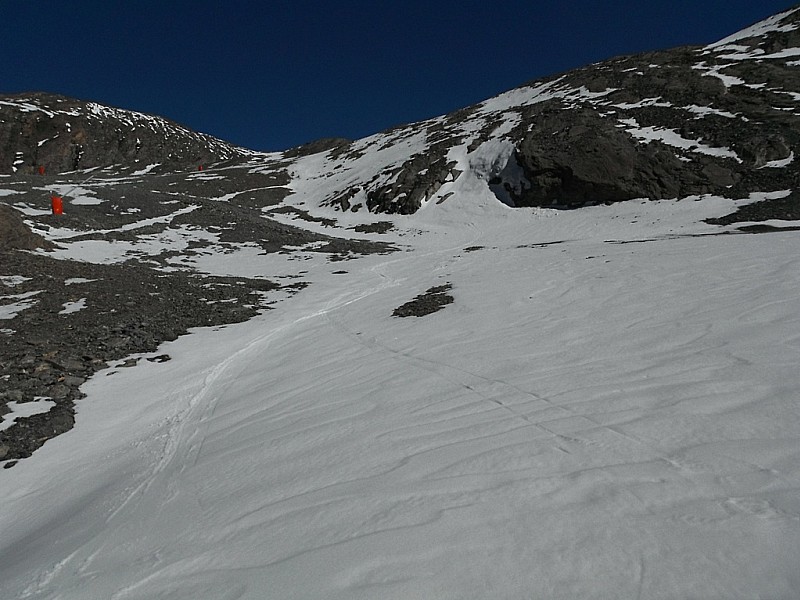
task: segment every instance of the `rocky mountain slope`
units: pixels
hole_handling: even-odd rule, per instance
[[[497,197],[508,205],[570,207],[640,198],[657,199],[703,194],[719,194],[740,198],[752,192],[789,188],[797,186],[798,168],[794,153],[800,133],[796,104],[800,94],[800,12],[796,8],[711,45],[616,58],[525,85],[455,113],[374,136],[328,153],[327,171],[335,182],[322,201],[347,209],[366,208],[373,212],[412,213],[429,200],[441,201],[447,196],[447,184],[469,170],[487,182]],[[380,171],[364,178],[358,171],[359,158],[383,153],[388,157]]]
[[[412,214],[427,200],[443,198],[442,186],[469,170],[486,180],[500,200],[510,205],[571,207],[639,198],[659,199],[701,194],[726,194],[739,199],[754,191],[792,187],[799,176],[794,154],[800,134],[795,104],[800,94],[800,11],[793,9],[706,47],[691,47],[615,58],[563,74],[530,83],[473,106],[427,121],[403,126],[357,141],[323,140],[263,161],[288,174],[308,156],[315,155],[326,180],[315,200],[347,210]],[[214,161],[245,158],[254,154],[159,118],[45,94],[34,94],[23,97],[0,97],[0,172],[33,173],[40,165],[53,172],[100,166],[161,163],[184,167]]]
[[[164,163],[176,168],[246,156],[252,153],[207,135],[195,132],[163,118],[45,93],[0,96],[0,173],[33,174],[41,168],[52,173],[131,163],[142,161],[146,163]]]
[[[142,356],[190,328],[244,320],[305,285],[303,264],[309,257],[326,256],[334,272],[347,272],[346,261],[368,254],[400,251],[400,245],[383,241],[385,232],[403,229],[412,240],[414,225],[397,217],[456,203],[468,190],[513,207],[572,208],[637,199],[723,198],[743,213],[714,215],[717,224],[798,218],[798,163],[795,153],[800,147],[800,9],[792,9],[709,46],[621,57],[530,83],[452,114],[400,127],[356,141],[331,139],[280,153],[255,153],[186,129],[164,119],[46,94],[0,97],[0,416],[10,404],[51,397],[59,409],[22,419],[0,432],[0,459],[10,465],[71,425],[74,403],[87,376],[136,354]],[[265,256],[265,270],[232,275],[216,262],[215,255]],[[64,197],[65,215],[50,215],[50,195]]]

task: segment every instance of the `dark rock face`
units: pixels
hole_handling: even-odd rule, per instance
[[[511,191],[515,206],[539,206],[551,204],[573,206],[596,202],[620,201],[638,197],[662,198],[680,196],[681,180],[692,182],[699,191],[699,178],[680,171],[687,170],[673,153],[653,145],[638,148],[624,131],[615,127],[593,110],[578,109],[570,111],[569,120],[566,124],[563,113],[545,113],[535,119],[537,126],[519,142],[515,158],[522,169],[529,184],[519,193]]]
[[[740,197],[756,190],[788,188],[796,183],[799,171],[792,163],[781,169],[767,168],[773,162],[789,159],[800,142],[800,121],[787,109],[791,95],[800,91],[800,73],[785,60],[730,60],[731,51],[724,49],[685,48],[616,59],[564,74],[558,84],[603,94],[602,99],[574,102],[551,100],[522,110],[524,126],[515,131],[516,159],[530,185],[512,195],[517,206],[577,206],[597,202],[611,202],[638,198],[661,199],[708,193]],[[800,46],[800,34],[795,31],[786,34],[737,40],[735,44],[755,54],[769,46],[771,52]],[[788,24],[798,20],[800,12],[786,18]]]
[[[191,131],[166,119],[49,94],[36,93],[32,94],[0,96],[0,173],[35,173],[42,166],[49,174],[111,165],[139,163],[143,165],[158,163],[174,166],[199,165],[248,155],[247,151],[209,136]]]
[[[391,183],[376,187],[368,191],[366,205],[371,212],[393,214],[412,214],[418,210],[424,201],[428,200],[448,179],[452,180],[452,172],[455,166],[453,162],[448,163],[443,155],[433,156],[426,154],[414,156],[397,168],[388,173]]]
[[[800,122],[795,110],[800,91],[800,72],[794,51],[800,47],[800,8],[785,12],[773,25],[705,47],[690,47],[616,58],[525,85],[479,104],[433,120],[393,129],[378,135],[370,145],[358,142],[329,156],[341,166],[364,155],[381,153],[387,145],[401,146],[416,139],[403,163],[391,162],[372,178],[331,193],[328,203],[348,211],[365,207],[372,212],[408,214],[415,212],[445,184],[460,176],[465,165],[452,160],[459,145],[467,145],[466,163],[484,143],[501,140],[514,146],[506,162],[495,163],[487,173],[480,173],[499,200],[509,205],[567,208],[639,198],[660,199],[712,194],[741,199],[756,191],[791,189],[800,177]]]
[[[360,233],[375,233],[382,234],[394,229],[394,224],[388,221],[379,221],[368,224],[364,224],[353,227],[353,230]]]
[[[353,142],[345,138],[322,138],[288,150],[284,153],[284,157],[289,158],[311,155],[327,151],[341,151]]]

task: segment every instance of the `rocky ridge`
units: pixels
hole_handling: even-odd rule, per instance
[[[288,184],[296,167],[312,162],[325,174],[308,202],[346,210],[411,215],[428,201],[443,201],[448,185],[467,172],[485,181],[497,198],[508,205],[566,208],[638,198],[659,199],[711,194],[743,199],[753,192],[793,188],[799,177],[794,150],[800,140],[800,124],[795,106],[800,95],[800,9],[795,7],[707,47],[690,47],[619,57],[526,84],[486,101],[434,119],[395,128],[361,140],[327,139],[272,155],[254,153],[190,131],[164,119],[44,94],[0,98],[0,172],[33,172],[40,167],[57,172],[99,166],[136,164],[180,167],[259,156],[264,163],[284,166]]]
[[[157,163],[174,167],[181,167],[249,156],[253,153],[207,135],[195,132],[166,119],[133,111],[120,109],[52,94],[34,93],[0,96],[0,173],[32,174],[41,169],[53,173],[140,162],[147,164]]]
[[[797,101],[800,96],[800,9],[794,8],[714,44],[619,57],[545,79],[534,81],[478,104],[435,119],[398,128],[329,151],[326,166],[333,181],[321,202],[346,210],[412,214],[428,201],[445,201],[448,184],[469,170],[486,182],[499,200],[509,205],[567,208],[639,198],[660,199],[712,194],[741,199],[753,192],[795,188],[799,172],[794,150],[800,141]],[[387,155],[385,167],[368,178],[347,176],[355,172],[362,156]]]

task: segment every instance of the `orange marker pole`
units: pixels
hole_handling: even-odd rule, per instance
[[[63,200],[60,196],[52,195],[51,198],[51,206],[53,215],[63,215]]]

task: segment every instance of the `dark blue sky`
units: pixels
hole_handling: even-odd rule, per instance
[[[432,117],[471,104],[530,80],[621,54],[713,41],[795,4],[792,0],[496,0],[409,0],[398,2],[375,0],[330,1],[310,0],[140,0],[128,2],[85,0],[0,0],[0,93],[47,91],[165,116],[190,127],[257,150],[278,150],[323,137],[361,137],[398,124]]]

